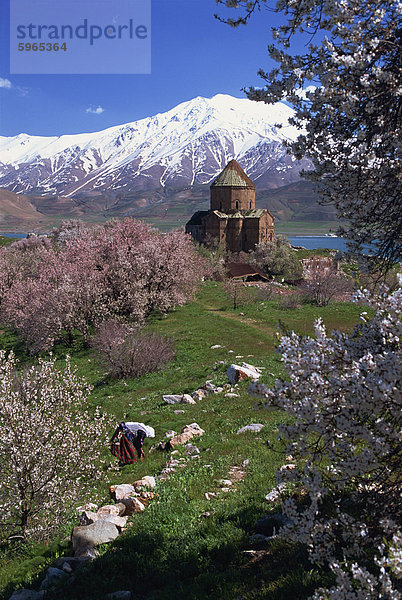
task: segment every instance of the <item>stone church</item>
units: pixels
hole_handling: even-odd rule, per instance
[[[274,218],[268,210],[255,208],[255,194],[256,188],[254,184],[235,160],[231,160],[210,186],[210,211],[197,211],[186,225],[186,233],[190,233],[198,242],[215,241],[226,245],[227,250],[234,252],[253,250],[256,244],[263,241],[272,241],[274,233]]]

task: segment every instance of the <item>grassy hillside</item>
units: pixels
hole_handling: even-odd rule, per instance
[[[327,575],[310,565],[302,548],[275,542],[267,549],[253,554],[245,552],[251,548],[249,537],[254,532],[257,519],[271,510],[263,499],[275,484],[275,470],[286,461],[283,450],[275,440],[277,424],[285,418],[281,413],[256,410],[253,399],[246,393],[247,384],[239,385],[237,397],[225,397],[223,393],[211,395],[193,405],[167,405],[162,402],[162,393],[192,393],[208,379],[219,385],[227,382],[226,369],[230,363],[244,361],[263,367],[263,381],[270,383],[283,374],[280,357],[275,351],[278,322],[303,334],[311,334],[314,318],[321,316],[328,327],[349,330],[358,319],[360,307],[346,303],[333,304],[321,309],[307,304],[301,309],[282,310],[276,300],[254,303],[233,311],[220,283],[205,282],[196,301],[172,312],[165,317],[153,317],[146,328],[175,339],[177,358],[162,371],[133,380],[109,381],[90,351],[77,346],[68,350],[77,369],[95,386],[90,398],[94,406],[99,404],[117,419],[140,420],[155,427],[157,441],[163,440],[168,429],[180,432],[183,425],[197,422],[206,433],[193,441],[201,451],[198,459],[187,457],[182,446],[175,458],[186,458],[187,468],[177,470],[168,480],[157,484],[157,499],[142,514],[135,516],[124,534],[113,543],[100,549],[101,556],[53,596],[56,600],[104,600],[106,593],[130,588],[135,600],[229,600],[238,599],[301,600],[310,596],[318,582],[326,580]],[[16,586],[37,587],[55,556],[70,554],[68,536],[74,516],[60,534],[60,542],[41,547],[34,545],[18,553],[0,550],[0,599],[8,598]],[[91,497],[82,498],[82,502],[94,500],[108,504],[108,485],[116,483],[129,483],[145,475],[157,475],[169,457],[159,449],[149,454],[150,440],[145,440],[146,460],[142,463],[106,472],[103,484]],[[233,485],[230,492],[220,492],[218,479],[227,478],[231,467],[245,465],[245,477]],[[22,361],[27,360],[22,348],[11,334],[3,333],[1,339],[4,349],[14,348]],[[262,432],[237,435],[237,429],[251,423],[265,424]],[[56,352],[62,367],[67,349],[59,346]],[[219,492],[217,496],[207,500],[205,492]],[[105,456],[115,461],[105,448]],[[178,408],[185,413],[174,414]],[[222,347],[210,349],[218,343]]]
[[[106,219],[133,216],[149,223],[164,231],[184,226],[195,211],[209,209],[209,186],[199,186],[180,189],[166,188],[137,192],[103,194],[94,192],[81,197],[72,198],[54,197],[38,197],[28,198],[14,194],[5,190],[0,190],[0,230],[7,231],[12,227],[22,231],[34,230],[43,231],[59,224],[61,220],[78,218],[90,222],[101,222]],[[257,189],[256,207],[269,209],[275,217],[277,230],[288,234],[321,234],[337,228],[336,215],[333,207],[319,205],[312,184],[304,180],[275,189],[267,190]],[[10,204],[9,194],[14,202]],[[19,201],[18,210],[14,207]]]

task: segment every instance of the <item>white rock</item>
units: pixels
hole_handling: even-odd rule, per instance
[[[137,490],[142,487],[150,488],[151,489],[155,488],[156,484],[155,478],[152,476],[144,476],[142,479],[138,480],[133,483],[134,488]]]
[[[123,499],[129,498],[136,491],[134,486],[129,484],[120,484],[115,487],[114,491],[115,497],[117,502]]]
[[[244,362],[242,366],[232,364],[230,365],[227,371],[227,375],[230,382],[233,384],[237,383],[239,381],[247,379],[258,380],[261,375],[258,369],[250,365],[244,366],[246,364]]]
[[[128,517],[126,516],[122,516],[110,515],[104,519],[105,521],[113,524],[120,530],[126,526],[127,521]]]
[[[195,400],[188,394],[177,394],[175,395],[163,395],[163,401],[164,401],[169,404],[176,404],[180,403],[189,404],[195,404]]]
[[[97,514],[98,518],[101,519],[108,517],[109,515],[113,515],[120,516],[124,513],[125,508],[123,504],[119,502],[113,505],[106,505],[99,508],[96,514]]]
[[[166,432],[165,433],[165,437],[170,438],[174,436],[177,432],[174,431],[174,430],[170,430]]]
[[[145,506],[138,498],[134,497],[126,499],[122,502],[125,504],[125,517],[137,513],[142,512],[145,510]]]
[[[220,479],[218,482],[221,486],[225,487],[232,486],[232,481],[227,479]]]
[[[119,534],[117,527],[113,524],[101,519],[90,525],[86,526],[81,526],[73,528],[72,538],[73,548],[75,552],[79,549],[83,549],[92,548],[101,544],[113,541]]]
[[[97,514],[93,512],[85,510],[86,511],[83,511],[80,517],[80,525],[82,526],[89,525],[97,521],[99,518]]]
[[[215,344],[217,345],[214,345],[210,347],[212,349],[216,349],[221,348],[223,347],[219,344]]]
[[[187,455],[196,455],[200,454],[200,451],[198,447],[190,443],[186,444],[185,445],[185,451]]]
[[[264,427],[264,425],[262,424],[251,424],[243,427],[237,431],[237,434],[241,434],[249,431],[253,432],[257,432],[261,431]]]

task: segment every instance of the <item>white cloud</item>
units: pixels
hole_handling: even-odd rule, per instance
[[[13,87],[11,81],[5,78],[1,78],[0,76],[0,88],[4,88],[9,89]]]
[[[99,105],[99,106],[95,108],[95,107],[91,105],[91,106],[86,109],[86,111],[87,113],[96,114],[98,115],[103,113],[104,112],[104,108]]]

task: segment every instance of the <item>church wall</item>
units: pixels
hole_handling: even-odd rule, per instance
[[[274,223],[273,219],[269,213],[264,213],[259,220],[259,228],[258,243],[264,241],[268,242],[273,240],[274,234]]]
[[[228,219],[226,230],[226,234],[227,248],[232,252],[238,252],[242,250],[243,238],[243,229],[244,219],[240,218],[233,219]]]
[[[234,212],[238,210],[249,210],[255,208],[255,189],[249,188],[240,188],[224,186],[220,187],[211,187],[211,210],[217,210],[226,213]]]

